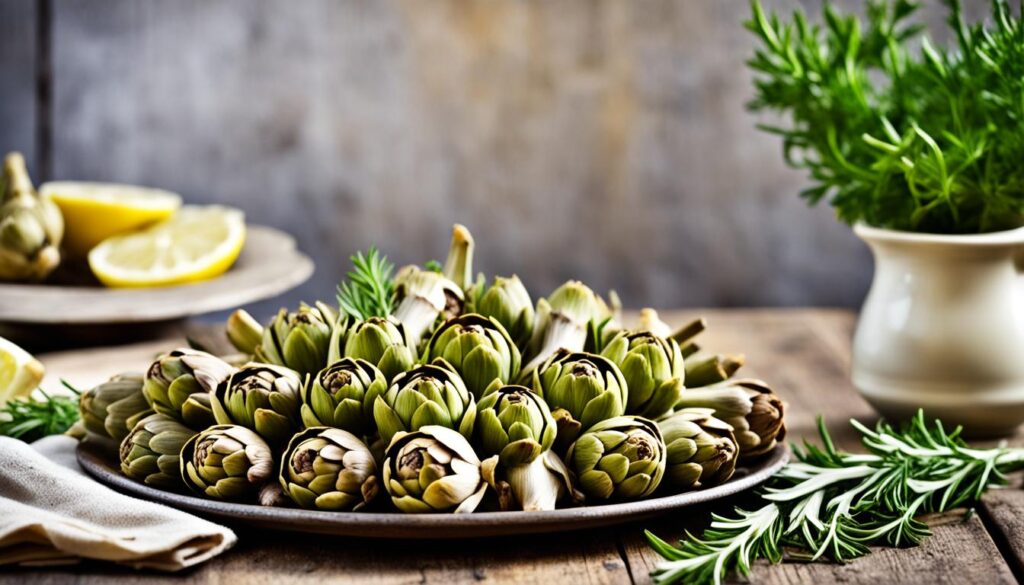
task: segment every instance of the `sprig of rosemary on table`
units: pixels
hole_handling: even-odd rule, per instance
[[[978,500],[987,488],[1005,485],[1005,473],[1024,468],[1024,448],[971,449],[959,436],[959,428],[948,434],[939,420],[929,425],[921,411],[901,431],[881,422],[874,431],[853,420],[851,424],[861,433],[866,455],[837,451],[821,418],[818,423],[822,447],[805,442],[803,449],[793,447],[796,461],[785,466],[760,494],[766,505],[753,511],[737,509],[733,518],[714,515],[710,527],[700,539],[690,533],[676,548],[648,531],[646,536],[655,550],[666,559],[651,573],[655,583],[719,583],[732,571],[748,577],[752,562],[761,557],[775,564],[782,560],[782,546],[791,547],[793,558],[846,562],[869,553],[872,545],[903,547],[915,545],[930,534],[927,526],[915,518],[920,514],[943,511]]]
[[[379,253],[375,247],[371,246],[365,255],[361,251],[351,257],[354,269],[347,273],[347,280],[338,285],[337,300],[342,311],[357,320],[362,320],[371,317],[387,317],[394,309],[395,292],[392,277],[394,265],[388,261],[387,257]]]
[[[1022,225],[1024,214],[1024,116],[1024,25],[1003,0],[992,0],[991,25],[965,23],[959,0],[943,0],[948,8],[948,23],[956,39],[953,47],[939,47],[923,36],[918,52],[906,46],[923,28],[908,21],[919,5],[912,0],[869,0],[864,21],[838,12],[829,2],[823,6],[823,24],[812,24],[800,10],[787,22],[765,12],[757,0],[752,1],[753,17],[745,23],[761,43],[748,65],[755,73],[756,96],[748,106],[755,111],[775,111],[788,115],[789,124],[759,127],[782,137],[787,163],[807,171],[813,184],[801,194],[813,203],[828,198],[842,220],[898,229],[950,233],[987,231]]]
[[[9,400],[0,410],[0,436],[8,436],[30,442],[49,435],[64,433],[79,419],[78,398],[80,393],[66,382],[62,383],[73,392],[73,396],[50,395],[41,389],[39,391],[45,400],[39,400],[31,396]]]

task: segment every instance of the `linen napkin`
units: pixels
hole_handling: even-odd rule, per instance
[[[19,564],[32,566],[76,563],[82,558],[107,560],[138,568],[176,571],[208,560],[235,545],[237,538],[232,530],[165,506],[129,497],[103,486],[81,472],[74,454],[77,441],[71,437],[53,436],[40,440],[30,446],[18,440],[0,437],[0,565]]]

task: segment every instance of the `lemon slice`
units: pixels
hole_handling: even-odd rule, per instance
[[[39,385],[45,373],[43,365],[27,352],[7,339],[0,337],[0,405],[4,404],[9,400],[30,394]]]
[[[50,182],[42,185],[39,190],[42,196],[51,198],[60,209],[65,221],[64,245],[69,254],[76,257],[83,257],[94,247],[104,240],[112,236],[135,231],[170,218],[183,202],[179,195],[163,190],[127,185],[80,182]]]
[[[229,269],[239,255],[245,240],[244,214],[236,209],[219,206],[185,206],[171,219],[136,233],[111,237],[93,249],[88,256],[89,264],[93,272],[102,283],[111,287],[152,287],[195,282],[216,277]]]

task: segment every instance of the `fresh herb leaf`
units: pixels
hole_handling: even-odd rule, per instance
[[[357,320],[362,320],[372,317],[387,317],[393,311],[395,299],[395,289],[392,277],[394,265],[388,261],[386,256],[380,254],[376,248],[371,246],[365,255],[361,251],[351,257],[354,269],[347,273],[347,280],[338,285],[337,300],[342,311]]]
[[[424,270],[432,272],[443,273],[443,267],[439,261],[435,260],[428,260],[424,265]]]
[[[919,51],[911,51],[907,42],[920,34],[922,28],[907,21],[920,5],[912,0],[869,0],[863,21],[825,4],[822,24],[814,24],[799,10],[787,22],[763,10],[759,0],[752,0],[753,17],[744,24],[761,42],[748,64],[755,73],[756,96],[748,105],[753,110],[788,114],[789,125],[759,127],[782,138],[786,163],[807,171],[812,185],[801,194],[812,203],[829,199],[841,220],[897,229],[945,233],[981,232],[1020,226],[1024,215],[1024,121],[1024,23],[1009,10],[1006,0],[992,0],[992,23],[965,24],[960,0],[947,0],[948,22],[956,40],[953,47],[939,47],[924,37]]]
[[[65,383],[68,388],[75,392],[75,396],[52,396],[40,390],[46,400],[40,400],[30,397],[19,398],[7,402],[0,410],[0,435],[21,439],[30,442],[46,436],[63,433],[79,420],[78,399],[78,392]]]
[[[939,420],[929,425],[921,412],[900,431],[880,422],[874,431],[853,420],[851,424],[860,432],[867,455],[837,451],[821,418],[818,422],[822,447],[805,442],[804,448],[794,447],[795,462],[786,465],[760,494],[766,505],[754,511],[736,510],[733,518],[714,516],[710,527],[700,539],[690,534],[676,548],[649,532],[646,538],[663,559],[651,574],[656,585],[675,583],[720,583],[731,571],[746,576],[753,561],[761,557],[775,564],[782,560],[782,546],[796,549],[790,556],[811,561],[826,559],[842,563],[870,553],[870,546],[908,547],[920,543],[929,533],[927,525],[915,518],[922,513],[939,512],[977,501],[988,488],[1006,484],[1005,473],[1024,467],[1024,448],[970,449],[959,436],[959,428],[948,434]]]

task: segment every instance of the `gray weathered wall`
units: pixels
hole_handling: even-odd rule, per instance
[[[628,305],[858,305],[866,289],[871,269],[870,255],[827,208],[808,210],[796,196],[804,178],[783,166],[777,139],[759,133],[744,106],[752,91],[745,65],[752,39],[740,24],[749,10],[740,0],[540,0],[416,1],[322,0],[295,2],[232,0],[44,0],[51,3],[53,91],[51,151],[44,153],[56,178],[134,182],[176,190],[195,203],[219,202],[242,207],[251,221],[286,228],[319,265],[308,287],[284,300],[331,294],[351,252],[376,242],[398,264],[444,256],[450,223],[465,222],[478,238],[478,267],[492,273],[518,273],[540,294],[571,277],[581,278],[600,290],[616,287]],[[34,1],[4,0],[0,5],[0,90],[0,146],[34,151],[33,70]],[[772,5],[790,8],[797,2],[776,0]]]

